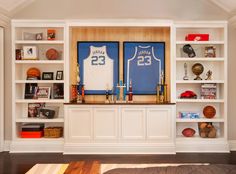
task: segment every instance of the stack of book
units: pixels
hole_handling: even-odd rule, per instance
[[[44,124],[42,123],[30,123],[26,124],[23,124],[21,127],[21,133],[20,131],[21,138],[39,138],[43,137]]]
[[[205,83],[201,85],[201,98],[204,99],[216,99],[217,89],[217,87],[215,83]]]

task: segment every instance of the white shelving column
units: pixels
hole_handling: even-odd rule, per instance
[[[0,27],[0,152],[4,150],[4,36],[3,32],[4,32],[2,27]]]
[[[65,21],[47,20],[12,20],[12,91],[12,112],[13,116],[12,121],[12,142],[10,148],[10,152],[62,152],[63,148],[64,138],[21,138],[20,135],[21,125],[25,123],[44,123],[45,127],[54,126],[64,126],[64,104],[68,99],[68,91],[65,83],[67,76],[66,76],[61,80],[55,80],[57,70],[58,71],[62,71],[65,75],[66,67],[66,47],[65,29],[66,27]],[[52,89],[54,84],[63,84],[64,90],[64,99],[54,99],[52,96],[51,99],[24,99],[25,85],[27,83],[36,83],[40,86],[49,87]],[[59,113],[57,118],[50,119],[28,118],[28,103],[44,103],[48,106],[59,106]],[[22,49],[23,46],[36,46],[38,49],[38,60],[16,60],[15,51],[17,49]],[[42,72],[53,72],[54,76],[53,80],[27,80],[26,74],[27,70],[32,67],[35,67],[39,69],[42,76]],[[34,33],[43,33],[43,40],[23,40],[23,32]],[[59,51],[60,55],[59,60],[48,60],[46,57],[46,51],[51,48],[53,48]],[[47,40],[47,29],[52,29],[56,31],[56,40]]]
[[[227,139],[227,22],[223,21],[214,21],[216,22],[203,21],[195,22],[176,22],[174,25],[176,33],[175,40],[175,54],[174,59],[176,66],[176,76],[175,80],[176,94],[176,152],[228,152],[229,150]],[[198,122],[211,122],[217,128],[217,138],[201,138],[199,135]],[[202,99],[200,93],[202,83],[215,83],[217,87],[217,99]],[[185,41],[185,37],[189,34],[209,34],[209,41]],[[204,71],[201,75],[203,80],[192,80],[196,77],[192,72],[192,66],[196,63],[201,63],[204,67]],[[216,108],[216,116],[211,119],[205,118],[203,114],[203,108],[208,105],[210,105]],[[196,112],[200,113],[200,119],[189,119],[179,118],[179,112]],[[196,52],[196,57],[190,59],[187,54],[184,54],[182,49],[185,44],[190,44]],[[187,90],[194,91],[198,97],[197,99],[180,99],[180,94]],[[216,49],[216,57],[210,58],[205,57],[204,53],[206,46],[214,46]],[[192,128],[197,132],[193,137],[184,137],[181,132],[186,128]],[[183,80],[184,74],[184,63],[186,63],[189,80]],[[212,80],[204,80],[206,77],[207,70],[213,71]]]

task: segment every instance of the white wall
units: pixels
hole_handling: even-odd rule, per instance
[[[69,19],[92,18],[151,18],[162,19],[185,20],[224,20],[228,19],[228,14],[216,6],[205,0],[144,0],[72,0],[35,0],[34,2],[23,9],[17,11],[12,17],[15,19]],[[6,92],[5,107],[6,111],[5,115],[6,121],[5,127],[6,131],[5,133],[6,139],[11,139],[11,65],[10,48],[8,51],[5,61],[5,86]],[[234,55],[236,55],[236,43],[234,47],[235,37],[236,32],[234,29],[230,29],[229,36],[229,76],[229,93],[236,96],[235,88],[236,86],[236,82],[233,76],[235,72],[236,61]],[[236,131],[236,117],[234,117],[234,113],[236,113],[236,108],[233,103],[236,103],[236,97],[229,97],[229,139],[236,139],[236,134],[232,133]],[[10,32],[9,32],[6,40],[10,42]],[[9,42],[7,46],[10,46]]]

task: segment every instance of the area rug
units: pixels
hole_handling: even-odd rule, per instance
[[[176,166],[156,167],[136,168],[123,168],[113,169],[108,171],[102,174],[236,174],[236,165],[220,164],[213,164],[211,165],[182,165]]]
[[[186,165],[210,165],[207,163],[190,163],[172,164],[167,163],[165,164],[101,164],[101,174],[102,174],[109,171],[109,172],[113,170],[114,169],[131,169],[138,168],[143,169],[141,168],[159,167],[175,166]],[[70,164],[37,164],[33,166],[26,174],[64,174],[64,173],[69,165]]]

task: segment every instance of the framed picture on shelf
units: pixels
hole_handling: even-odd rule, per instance
[[[63,80],[63,71],[57,71],[56,76],[56,80]]]
[[[23,55],[22,59],[27,60],[36,60],[37,58],[37,47],[35,46],[23,46]]]
[[[132,81],[133,94],[139,94],[152,95],[156,94],[157,90],[156,91],[157,85],[161,83],[161,78],[165,79],[165,42],[123,42],[124,66],[124,81],[127,85],[126,91],[128,92],[129,88],[128,89],[129,85]]]
[[[35,39],[38,40],[43,40],[43,33],[36,33],[35,35]]]
[[[35,38],[36,34],[35,33],[23,32],[23,40],[36,40],[36,36]]]
[[[53,83],[53,88],[52,93],[53,99],[64,99],[64,84],[62,83],[55,83],[54,85]]]
[[[42,80],[53,80],[53,74],[55,73],[51,72],[43,72],[42,75]]]
[[[37,87],[36,94],[36,98],[39,99],[50,99],[50,95],[51,87]]]
[[[56,36],[56,30],[52,29],[48,29],[47,32],[47,40],[55,40]]]
[[[98,42],[98,41],[93,42],[87,41],[89,42],[77,42],[78,54],[78,58],[80,77],[80,84],[85,86],[85,94],[105,94],[108,89],[110,93],[113,88],[117,85],[119,77],[119,42],[108,42],[102,41]]]
[[[41,108],[45,106],[45,104],[43,103],[29,103],[28,106],[28,117],[30,118],[34,118],[39,117],[39,112]]]
[[[216,48],[213,46],[209,46],[205,47],[205,57],[216,57]]]
[[[36,93],[38,85],[37,83],[26,83],[25,86],[25,91],[24,98],[27,99],[35,99],[36,97]]]

